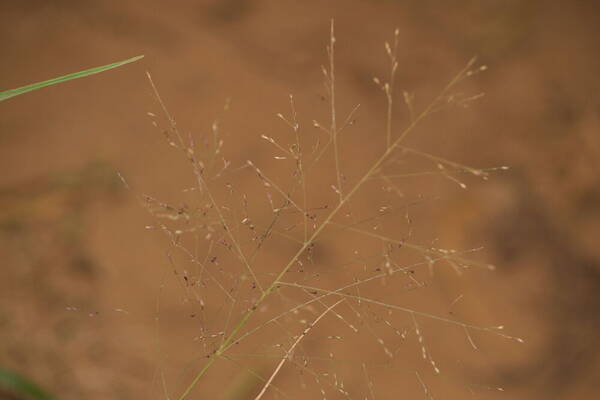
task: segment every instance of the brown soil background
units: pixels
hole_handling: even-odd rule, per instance
[[[296,98],[300,122],[310,131],[310,121],[328,115],[319,65],[324,64],[330,17],[336,20],[339,111],[348,112],[354,103],[362,104],[354,126],[346,132],[343,164],[351,181],[382,148],[386,101],[371,79],[388,73],[383,44],[398,26],[400,30],[398,89],[414,92],[420,107],[474,54],[490,69],[469,81],[464,91],[487,93],[483,99],[466,110],[456,109],[436,115],[409,138],[409,145],[475,167],[511,166],[486,182],[466,177],[467,191],[444,178],[422,178],[400,182],[407,199],[396,200],[373,189],[356,202],[359,209],[429,198],[410,214],[416,242],[463,249],[485,246],[475,257],[499,266],[495,272],[472,271],[459,277],[443,266],[417,294],[386,295],[389,302],[484,325],[506,325],[506,332],[525,339],[524,345],[487,334],[473,334],[480,350],[471,349],[459,329],[426,320],[419,320],[428,347],[442,373],[435,375],[411,332],[394,368],[373,368],[367,381],[358,361],[343,362],[335,369],[315,364],[315,370],[331,372],[321,383],[329,398],[345,398],[325,383],[335,371],[353,399],[427,398],[412,371],[417,370],[435,399],[591,399],[598,396],[600,311],[600,185],[600,79],[600,11],[596,2],[500,1],[214,1],[161,1],[3,2],[0,6],[1,88],[6,89],[144,53],[143,61],[102,74],[24,95],[0,104],[0,366],[21,371],[63,399],[131,399],[164,398],[157,371],[163,371],[173,399],[203,363],[204,348],[197,341],[199,322],[190,316],[195,310],[167,259],[168,241],[158,232],[143,229],[153,221],[132,192],[124,189],[115,172],[120,172],[135,191],[177,203],[190,181],[189,168],[150,124],[146,112],[160,113],[143,71],[150,70],[168,106],[185,132],[204,135],[229,97],[232,105],[223,120],[226,158],[239,167],[249,158],[282,182],[290,178],[260,134],[284,138],[287,132],[275,113],[287,113],[289,92]],[[354,337],[334,318],[328,318],[306,338],[302,352],[358,360],[386,360],[371,334]],[[190,398],[252,398],[260,386],[244,368],[268,376],[277,361],[262,358],[241,360],[244,367],[219,362]],[[319,385],[299,367],[288,365],[274,383],[291,398],[322,398]],[[317,248],[313,270],[364,244],[363,239],[334,237]],[[235,188],[263,208],[266,193],[254,174],[235,175]],[[275,240],[259,271],[275,271],[292,247]],[[399,338],[388,333],[378,319],[387,312],[373,308],[373,328],[397,347]],[[349,280],[331,271],[321,284],[334,289]],[[325,163],[314,181],[332,184],[331,163]],[[327,204],[333,197],[314,190],[314,204]],[[406,233],[406,225],[386,228],[395,238]],[[396,126],[406,123],[407,112],[398,107]],[[397,317],[410,331],[411,319]],[[273,390],[268,398],[287,398]],[[289,323],[293,335],[302,326]],[[160,335],[156,330],[156,315],[160,318]],[[330,335],[345,336],[338,344]]]

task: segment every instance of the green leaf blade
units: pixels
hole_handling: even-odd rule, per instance
[[[121,61],[102,66],[96,67],[44,81],[35,83],[21,87],[0,92],[0,102],[16,96],[36,90],[49,86],[92,75],[112,69],[137,61],[145,56],[141,55]]]

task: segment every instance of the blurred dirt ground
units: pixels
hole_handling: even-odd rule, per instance
[[[410,216],[415,239],[441,247],[464,249],[484,247],[476,256],[499,267],[494,272],[470,272],[459,277],[443,268],[418,295],[399,296],[392,301],[486,325],[505,324],[507,333],[526,339],[524,344],[474,334],[479,350],[471,349],[460,334],[423,320],[421,329],[442,373],[435,376],[413,337],[402,352],[404,369],[374,368],[367,379],[360,365],[343,364],[339,369],[353,398],[389,398],[592,399],[599,395],[600,259],[597,242],[600,235],[600,55],[600,8],[595,1],[292,1],[218,0],[167,2],[108,1],[76,2],[64,1],[3,2],[0,6],[0,88],[5,89],[142,54],[146,58],[123,68],[18,97],[0,104],[0,339],[0,366],[23,372],[63,399],[121,399],[164,398],[160,370],[174,399],[203,362],[198,323],[168,260],[168,242],[163,235],[143,228],[153,221],[133,193],[147,193],[176,204],[189,181],[189,169],[150,122],[146,112],[160,113],[144,71],[150,71],[167,105],[185,133],[206,134],[217,117],[223,126],[226,158],[236,167],[250,159],[280,180],[286,177],[260,133],[283,137],[285,130],[275,113],[288,113],[288,94],[294,93],[301,123],[327,119],[321,70],[332,17],[336,24],[339,109],[347,112],[360,102],[355,125],[348,131],[344,162],[350,180],[382,149],[386,104],[372,77],[385,77],[388,70],[383,44],[399,27],[398,91],[414,92],[420,108],[475,54],[489,70],[472,78],[464,90],[486,94],[468,109],[436,114],[406,144],[475,167],[510,166],[510,170],[493,174],[488,182],[466,177],[467,191],[447,179],[423,178],[400,182],[406,199],[424,201]],[[260,386],[244,368],[230,364],[214,372],[192,398],[250,398]],[[292,398],[322,398],[321,394],[304,388],[303,368],[289,366],[275,381]],[[236,177],[236,190],[264,200],[264,191],[252,173]],[[346,249],[333,239],[316,248],[317,265],[325,265]],[[315,330],[315,340],[306,342],[307,349],[328,355],[327,330]],[[272,359],[244,360],[244,365],[267,376],[276,364]],[[339,352],[350,352],[374,340],[368,335],[341,343]],[[275,254],[265,256],[264,262],[278,263],[291,248],[277,242]],[[398,105],[395,124],[404,124],[409,114]],[[328,398],[345,398],[323,382]],[[332,318],[322,324],[333,332],[340,323]],[[362,205],[382,198],[376,193],[364,197]],[[430,393],[425,392],[412,370],[419,372]],[[348,239],[348,247],[364,245],[360,239]],[[337,288],[335,275],[322,281]],[[328,196],[314,191],[315,204]],[[132,190],[127,190],[116,173],[123,175]],[[327,172],[314,179],[333,182]],[[274,390],[269,398],[286,398]]]

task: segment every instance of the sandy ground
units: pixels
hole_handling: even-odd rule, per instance
[[[206,205],[186,191],[195,181],[185,157],[169,146],[147,113],[155,113],[160,126],[167,126],[144,72],[149,70],[179,128],[214,155],[211,126],[218,118],[224,146],[221,153],[232,165],[222,178],[211,183],[246,252],[254,253],[257,234],[238,222],[248,215],[262,233],[274,218],[267,192],[276,205],[283,197],[244,165],[250,160],[287,191],[294,181],[292,161],[275,159],[279,150],[259,137],[263,133],[287,145],[294,135],[276,114],[290,115],[288,96],[293,93],[304,144],[327,139],[311,122],[327,120],[329,107],[320,66],[325,63],[331,17],[336,23],[337,110],[344,117],[360,102],[360,108],[340,140],[344,187],[349,188],[385,148],[386,101],[372,77],[386,78],[389,70],[383,43],[399,29],[394,125],[396,135],[411,119],[400,92],[415,93],[414,108],[420,111],[473,55],[488,69],[469,78],[454,92],[486,95],[468,107],[449,107],[429,117],[403,144],[477,169],[509,165],[510,170],[493,172],[487,182],[467,174],[453,175],[460,183],[438,174],[406,178],[389,183],[371,182],[334,221],[430,248],[475,249],[468,256],[497,266],[495,271],[472,268],[459,275],[445,263],[376,280],[348,293],[479,326],[505,325],[504,333],[525,339],[523,343],[455,325],[349,298],[311,330],[275,381],[268,398],[589,399],[600,393],[597,338],[600,324],[599,210],[600,120],[598,36],[600,12],[594,2],[498,1],[479,2],[387,1],[214,1],[179,1],[176,6],[158,1],[16,2],[0,4],[1,87],[5,89],[144,53],[144,60],[120,69],[14,98],[0,106],[0,300],[0,365],[23,372],[63,399],[103,399],[178,398],[233,324],[257,297],[258,290],[227,246],[215,242],[205,281],[192,285],[198,269],[153,225],[179,223],[156,213],[174,213],[140,200],[143,193],[187,210]],[[189,398],[253,399],[285,350],[324,307],[316,302],[274,325],[265,326],[214,366]],[[398,265],[424,261],[424,256],[351,230],[330,228],[287,276],[287,281],[331,289],[377,274],[388,254]],[[308,203],[318,223],[336,203],[334,161],[330,150],[308,175]],[[259,283],[266,285],[300,246],[279,233],[265,241],[254,261]],[[260,326],[271,316],[311,297],[297,288],[285,288],[255,314],[248,327]],[[386,168],[397,173],[437,170],[431,159],[405,154]],[[274,227],[301,242],[298,215],[284,214]],[[189,237],[181,242],[201,253],[210,250],[204,235],[197,246]]]

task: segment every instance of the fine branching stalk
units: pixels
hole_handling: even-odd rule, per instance
[[[387,108],[386,144],[388,148],[392,141],[392,128],[393,106],[393,93],[395,85],[395,78],[398,66],[397,57],[397,52],[399,35],[399,31],[397,28],[394,33],[394,40],[393,49],[387,41],[385,44],[386,51],[390,60],[390,73],[389,82],[385,84],[385,90],[388,107]]]
[[[265,379],[251,370],[250,372],[265,383],[255,399],[260,399],[273,385],[273,381],[286,362],[295,363],[292,354],[316,323],[329,313],[356,331],[353,325],[334,309],[342,301],[356,314],[364,307],[375,305],[409,314],[414,324],[414,330],[421,346],[423,356],[439,374],[439,369],[426,349],[417,318],[429,319],[462,328],[472,348],[477,348],[469,332],[475,330],[488,332],[517,341],[521,339],[504,334],[501,327],[485,327],[413,309],[368,297],[359,293],[359,287],[379,279],[383,280],[395,273],[405,274],[415,287],[422,287],[421,283],[409,273],[414,267],[432,265],[437,262],[447,262],[460,274],[467,267],[493,268],[488,264],[475,262],[466,258],[463,252],[423,246],[414,243],[408,238],[397,239],[364,227],[365,222],[385,217],[398,210],[388,210],[385,206],[376,217],[358,220],[350,213],[353,219],[351,223],[336,222],[337,217],[352,206],[351,201],[365,184],[379,178],[401,196],[400,190],[391,180],[398,178],[431,174],[438,174],[465,186],[452,175],[465,172],[486,179],[491,169],[476,169],[404,146],[405,138],[417,129],[425,118],[451,104],[464,105],[478,96],[463,98],[451,93],[452,89],[465,78],[473,74],[475,59],[470,60],[420,113],[415,110],[412,96],[404,92],[404,100],[409,112],[408,124],[397,132],[393,125],[394,99],[394,84],[398,67],[397,50],[399,42],[399,31],[395,30],[393,44],[384,44],[390,63],[389,82],[375,81],[384,92],[387,102],[385,137],[385,149],[355,183],[346,182],[341,166],[340,151],[340,133],[351,124],[358,107],[354,107],[342,124],[338,124],[336,105],[335,70],[335,42],[334,25],[332,20],[327,51],[329,68],[323,68],[329,103],[330,121],[328,129],[314,120],[312,125],[327,134],[328,140],[320,149],[317,144],[310,152],[301,140],[294,99],[290,96],[290,115],[277,114],[291,129],[294,136],[289,147],[279,144],[272,136],[260,135],[278,151],[277,160],[291,160],[294,164],[294,187],[289,190],[264,174],[254,162],[248,160],[244,167],[255,173],[264,185],[282,197],[282,205],[277,204],[267,195],[274,215],[260,235],[252,222],[248,212],[245,195],[243,199],[243,218],[227,219],[231,210],[218,202],[209,185],[213,178],[220,176],[229,165],[224,159],[224,168],[211,178],[206,171],[218,168],[218,155],[222,142],[218,136],[218,123],[213,124],[212,155],[204,165],[202,156],[198,154],[192,137],[184,138],[162,100],[150,75],[148,77],[156,98],[169,124],[169,130],[164,132],[171,146],[182,152],[191,165],[195,180],[193,189],[202,201],[202,226],[208,231],[207,238],[215,236],[210,242],[206,260],[200,261],[196,253],[187,249],[180,241],[181,230],[173,231],[163,224],[158,225],[168,236],[173,247],[180,249],[190,262],[199,267],[200,277],[205,272],[231,303],[227,309],[223,330],[212,335],[219,337],[202,367],[198,370],[177,399],[186,399],[217,360],[223,359],[235,363],[230,348],[269,324],[280,324],[280,319],[312,304],[324,306],[325,310],[295,338],[269,378]],[[284,279],[294,266],[302,264],[303,257],[311,257],[315,244],[325,230],[350,232],[379,241],[384,249],[379,255],[387,264],[386,270],[354,281],[332,290],[301,282],[294,282]],[[326,213],[318,224],[309,205],[307,190],[308,173],[329,148],[333,154],[334,164],[336,201],[334,206],[318,208]],[[297,249],[278,271],[270,275],[270,281],[261,283],[255,271],[257,255],[263,244],[272,234],[297,242]],[[222,245],[231,252],[244,268],[244,276],[235,281],[233,289],[227,290],[206,267],[214,243]],[[274,293],[284,299],[283,288],[293,288],[311,296],[309,300],[296,304],[258,326],[242,331],[255,314]],[[422,157],[437,164],[438,171],[395,174],[385,172],[386,166],[396,161],[398,154]],[[233,310],[242,303],[234,294],[242,281],[249,278],[259,291],[237,321]],[[405,248],[418,252],[426,261],[400,266],[392,261],[388,251],[392,246]],[[187,209],[174,207],[147,196],[143,198],[149,209],[156,205],[170,219],[192,219]],[[285,213],[297,216],[303,225],[301,239],[276,225]],[[235,235],[241,225],[253,232],[254,250],[246,254],[240,235]],[[375,397],[366,364],[363,363],[363,371],[368,383],[371,397]],[[384,342],[367,323],[367,328],[382,346]],[[417,372],[417,378],[427,396],[432,396]],[[325,299],[335,297],[339,300],[332,305],[326,304]],[[392,358],[392,352],[384,346],[385,353]],[[318,382],[320,376],[308,370]],[[345,394],[344,389],[334,385],[335,389]],[[305,161],[310,155],[312,163]]]
[[[344,300],[339,300],[323,312],[310,324],[304,330],[288,350],[285,355],[279,363],[272,374],[259,393],[255,398],[255,400],[259,400],[264,395],[274,379],[281,369],[286,360],[290,358],[294,350],[300,342],[309,332],[326,314],[332,310]]]
[[[375,172],[379,171],[383,163],[396,151],[401,148],[401,144],[408,135],[428,116],[442,105],[442,101],[456,84],[466,77],[468,72],[475,65],[475,59],[470,60],[462,70],[448,83],[428,106],[411,120],[409,124],[392,141],[391,114],[388,118],[387,138],[389,144],[384,151],[360,179],[347,191],[342,191],[342,178],[339,161],[337,136],[338,130],[336,122],[334,52],[335,38],[332,22],[328,49],[329,61],[329,69],[327,77],[331,110],[331,122],[330,133],[333,143],[337,184],[336,190],[339,196],[339,200],[336,205],[325,218],[304,241],[298,250],[272,281],[262,292],[260,296],[253,306],[248,309],[195,376],[178,398],[180,400],[186,399],[202,378],[215,362],[222,357],[232,344],[238,341],[238,335],[253,315],[259,306],[275,292],[278,287],[285,285],[324,292],[322,289],[284,282],[283,278],[290,269],[316,240],[326,227],[332,225],[333,219],[349,202],[364,184],[374,176]],[[206,191],[223,224],[225,230],[236,247],[237,254],[253,278],[258,282],[254,273],[220,211],[219,207],[210,193],[192,151],[188,151],[188,156],[194,167],[199,187]],[[466,328],[492,331],[492,328],[482,328],[429,314],[416,312],[405,308],[379,302],[371,299],[361,298],[361,300],[394,308],[424,317],[462,326]],[[391,79],[393,80],[397,66],[395,51],[388,50],[392,63]],[[386,94],[389,100],[389,114],[392,110],[392,93],[390,84],[386,84],[388,88]],[[351,298],[358,297],[336,291],[324,291],[328,294],[335,294]],[[305,213],[306,199],[302,207],[294,203],[294,206],[301,212]],[[161,101],[161,105],[174,129],[175,125]]]
[[[334,21],[331,22],[330,39],[330,43],[328,47],[329,63],[329,67],[328,76],[326,73],[326,78],[328,78],[328,85],[330,101],[330,114],[331,119],[330,130],[330,134],[332,138],[334,150],[335,172],[336,170],[337,185],[335,189],[339,196],[340,201],[341,203],[343,198],[342,177],[339,156],[338,134],[335,97],[335,64],[334,55],[335,48]]]
[[[146,73],[156,98],[169,122],[173,131],[176,135],[181,150],[184,151],[192,166],[194,174],[197,180],[198,190],[203,191],[207,194],[213,207],[217,213],[224,230],[226,231],[237,252],[238,256],[247,269],[254,281],[263,292],[263,290],[238,242],[233,235],[232,231],[222,213],[219,204],[217,204],[209,188],[204,179],[199,161],[195,155],[193,142],[190,140],[189,146],[186,144],[173,118],[166,107],[152,79],[151,74]]]

